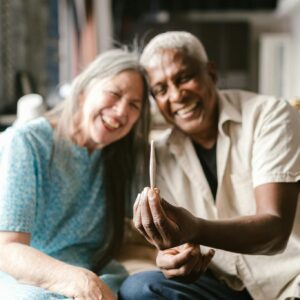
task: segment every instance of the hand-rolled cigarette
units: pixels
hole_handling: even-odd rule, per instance
[[[149,167],[150,175],[150,187],[152,190],[155,186],[156,182],[156,166],[155,151],[154,142],[155,141],[151,140],[150,161],[150,169]]]

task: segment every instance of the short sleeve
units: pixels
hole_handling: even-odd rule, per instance
[[[300,116],[289,104],[284,101],[270,101],[263,110],[262,115],[262,120],[258,122],[257,131],[254,141],[253,150],[252,169],[253,167],[253,181],[255,187],[261,184],[273,182],[296,182],[300,180]]]
[[[31,232],[34,223],[36,203],[36,170],[33,149],[27,136],[28,132],[19,131],[15,130],[11,130],[9,138],[7,138],[5,144],[1,150],[0,173],[0,231],[7,231]]]

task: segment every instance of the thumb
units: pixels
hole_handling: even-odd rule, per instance
[[[167,212],[176,212],[178,209],[178,207],[171,204],[163,198],[161,198],[161,205],[163,209]]]

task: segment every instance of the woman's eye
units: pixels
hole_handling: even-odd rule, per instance
[[[112,90],[108,90],[107,93],[112,96],[115,97],[120,97],[120,94],[116,91]]]
[[[116,92],[112,91],[111,94],[117,97],[120,95]]]
[[[134,102],[133,102],[129,104],[131,105],[130,106],[135,109],[138,110],[142,109],[141,108],[140,105]]]

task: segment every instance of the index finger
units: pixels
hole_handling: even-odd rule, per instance
[[[155,192],[152,188],[148,193],[148,197],[149,201],[148,201],[153,221],[157,230],[163,239],[163,240],[168,241],[168,235],[169,237],[168,228],[168,223],[170,219],[169,218],[165,212],[163,206],[162,208],[161,201],[159,195],[159,193]]]
[[[149,205],[148,194],[149,188],[145,188],[142,194],[141,201],[140,200],[141,216],[141,220],[143,227],[143,228],[147,235],[154,243],[154,244],[159,245],[161,241],[161,237],[159,233],[153,220],[153,218]]]

